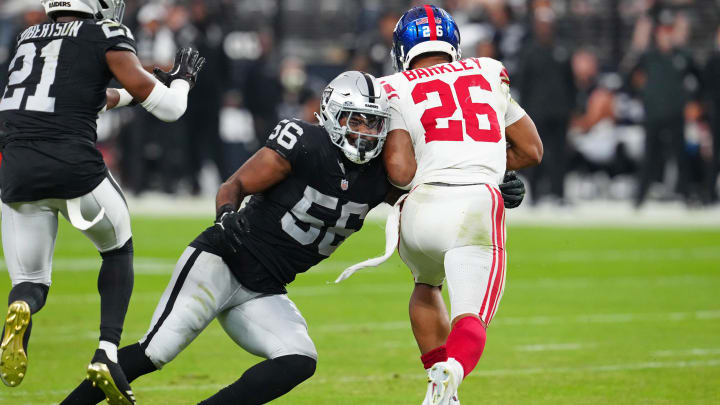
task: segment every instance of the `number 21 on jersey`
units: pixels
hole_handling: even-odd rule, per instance
[[[63,39],[57,39],[50,42],[40,50],[40,56],[44,62],[39,81],[36,85],[35,94],[27,97],[25,109],[31,111],[47,112],[51,113],[55,111],[55,97],[49,97],[50,87],[54,84],[59,55]],[[9,75],[8,85],[0,102],[0,111],[20,109],[26,88],[20,87],[10,88],[23,83],[32,73],[34,61],[38,50],[35,44],[30,42],[19,46],[13,59],[10,63],[10,69],[17,69],[17,65],[22,64],[22,68],[14,71]]]
[[[425,137],[426,143],[437,141],[463,141],[465,133],[474,141],[495,143],[501,141],[502,136],[496,113],[490,104],[472,101],[470,89],[477,88],[489,92],[493,91],[490,84],[481,74],[459,76],[452,85],[440,79],[419,83],[413,88],[412,95],[414,103],[418,104],[428,100],[431,93],[436,93],[441,105],[426,109],[421,118],[421,122],[425,130]],[[479,116],[487,116],[489,128],[481,128]],[[462,120],[450,119],[455,113],[458,107],[462,110]],[[447,119],[447,127],[443,128],[438,126],[438,119]]]

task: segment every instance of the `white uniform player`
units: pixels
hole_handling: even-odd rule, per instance
[[[499,302],[504,287],[504,207],[497,185],[502,181],[506,166],[505,129],[527,114],[510,96],[508,75],[501,62],[488,58],[469,58],[450,63],[400,72],[380,79],[389,97],[391,108],[390,131],[400,129],[410,133],[417,163],[416,174],[410,186],[412,191],[403,205],[401,221],[400,255],[412,270],[416,282],[436,286],[441,285],[446,273],[446,253],[457,248],[449,257],[457,264],[486,262],[481,271],[471,273],[473,277],[454,280],[450,271],[448,282],[452,294],[451,303],[452,317],[465,313],[479,313],[484,301]],[[476,288],[463,288],[470,281],[473,286],[493,284],[489,297],[478,294]],[[485,305],[481,318],[487,325],[495,314],[491,305]]]
[[[542,145],[534,125],[525,112],[510,96],[508,75],[500,62],[487,58],[460,59],[460,34],[452,17],[443,9],[430,5],[412,8],[402,16],[394,31],[393,56],[397,73],[380,79],[390,103],[391,120],[383,157],[390,181],[411,190],[403,203],[400,217],[399,254],[414,274],[415,286],[410,301],[410,316],[413,332],[422,354],[421,359],[428,372],[428,385],[423,405],[458,405],[457,387],[478,363],[485,345],[487,327],[497,310],[504,289],[506,269],[505,238],[505,203],[499,187],[507,171],[538,164],[542,155]],[[446,277],[452,311],[449,319],[442,297],[441,287]]]

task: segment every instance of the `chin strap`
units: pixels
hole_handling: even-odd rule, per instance
[[[391,212],[388,216],[386,221],[385,232],[386,239],[385,244],[385,253],[379,257],[369,259],[349,267],[335,280],[335,283],[339,283],[353,275],[358,270],[368,267],[375,267],[385,262],[391,257],[398,245],[399,239],[400,214],[402,203],[409,194],[405,194],[395,203]]]

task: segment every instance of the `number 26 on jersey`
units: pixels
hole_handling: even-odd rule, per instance
[[[425,137],[426,143],[437,141],[463,141],[466,133],[473,141],[498,143],[502,137],[496,113],[490,104],[472,101],[470,89],[476,86],[484,91],[492,91],[490,83],[480,74],[458,77],[452,85],[438,79],[417,84],[412,92],[412,97],[415,104],[419,104],[429,99],[429,94],[436,93],[441,105],[426,109],[421,118],[421,122],[425,130]],[[490,128],[481,128],[479,118],[482,114],[486,116]],[[457,112],[458,104],[462,112],[462,119],[449,119]],[[438,127],[438,119],[447,119],[447,127]]]

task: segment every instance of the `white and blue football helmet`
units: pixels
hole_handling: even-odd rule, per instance
[[[45,10],[47,15],[52,18],[54,13],[65,11],[76,12],[91,15],[99,19],[109,19],[121,23],[125,12],[125,0],[65,0],[61,1],[53,0],[41,0],[41,3]]]
[[[433,5],[426,5],[413,8],[404,13],[397,23],[393,35],[393,48],[391,52],[394,67],[397,72],[408,70],[411,62],[416,57],[424,53],[440,52],[448,54],[453,62],[460,59],[460,34],[456,22],[444,9]]]

